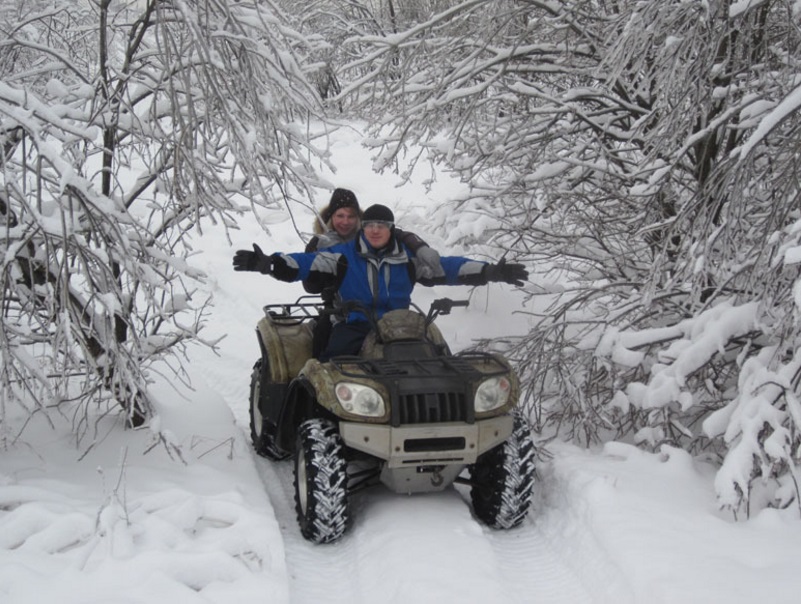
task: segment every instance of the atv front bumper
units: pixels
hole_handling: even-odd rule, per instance
[[[512,416],[501,416],[469,424],[460,422],[401,425],[397,427],[340,421],[340,434],[347,446],[383,460],[380,481],[397,493],[412,493],[440,491],[452,484],[465,466],[475,463],[479,455],[503,443],[512,434],[513,422]]]
[[[512,434],[513,417],[505,415],[468,424],[460,422],[404,425],[397,427],[340,421],[340,433],[347,446],[385,460],[390,468],[425,465],[460,464],[474,464],[478,456],[503,442]]]

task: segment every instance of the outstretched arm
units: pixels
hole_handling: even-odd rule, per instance
[[[233,259],[233,266],[235,271],[241,271],[260,272],[264,274],[272,274],[272,258],[264,254],[259,246],[253,243],[253,251],[245,250],[237,250]]]
[[[441,264],[445,273],[445,277],[441,279],[419,279],[420,284],[430,286],[438,284],[459,285],[482,285],[492,282],[505,282],[518,286],[522,286],[528,277],[528,272],[522,264],[508,263],[503,258],[498,264],[491,264],[466,258],[454,256],[441,257]]]
[[[277,279],[289,282],[300,280],[307,280],[320,286],[320,288],[339,284],[347,270],[347,259],[343,254],[328,252],[285,254],[281,253],[275,253],[269,256],[263,253],[257,244],[253,244],[253,251],[245,250],[238,250],[234,255],[233,264],[235,271],[248,271],[271,275]]]
[[[435,280],[443,280],[445,277],[445,273],[440,261],[440,254],[432,248],[422,239],[414,233],[406,231],[396,228],[395,234],[399,241],[405,245],[415,255],[415,267],[418,280],[422,283]]]
[[[482,271],[487,282],[505,282],[519,287],[523,286],[528,278],[528,272],[522,264],[516,263],[507,263],[504,257],[496,264],[488,264]]]

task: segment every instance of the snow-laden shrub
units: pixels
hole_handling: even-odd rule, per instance
[[[724,407],[708,416],[703,424],[703,430],[711,437],[723,439],[728,449],[722,465],[716,476],[715,486],[721,504],[735,510],[744,509],[748,512],[755,494],[758,494],[757,506],[766,505],[778,507],[793,505],[801,509],[798,475],[801,458],[801,402],[796,394],[801,376],[801,350],[795,350],[787,361],[776,360],[776,348],[766,348],[757,355],[746,360],[739,375],[738,395]]]
[[[566,324],[539,329],[539,337],[525,338],[505,349],[517,359],[529,362],[520,366],[529,389],[524,400],[542,436],[560,436],[589,444],[613,440],[628,441],[653,451],[668,443],[720,464],[715,484],[721,506],[743,515],[766,506],[779,507],[796,506],[801,510],[797,477],[801,463],[801,404],[798,387],[801,380],[801,347],[780,346],[781,337],[767,324],[760,304],[752,302],[737,305],[728,299],[694,316],[667,325],[644,328],[585,323],[581,337],[563,340]],[[578,335],[582,330],[575,316],[572,325]]]

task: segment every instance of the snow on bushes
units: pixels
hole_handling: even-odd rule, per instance
[[[638,358],[640,368],[649,367],[642,379],[628,382],[615,392],[605,407],[611,416],[626,411],[637,416],[632,424],[633,440],[639,444],[657,448],[666,442],[681,440],[685,449],[719,453],[723,460],[715,482],[720,505],[738,514],[766,507],[801,506],[797,479],[801,438],[801,402],[794,393],[801,375],[801,350],[786,354],[779,346],[758,346],[756,339],[765,335],[760,324],[759,304],[755,303],[736,305],[728,300],[673,326],[638,331],[607,327],[594,352],[605,365],[631,368]]]

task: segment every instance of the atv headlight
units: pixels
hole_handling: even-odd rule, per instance
[[[364,385],[360,384],[344,382],[336,384],[335,393],[340,404],[346,412],[353,414],[370,417],[380,417],[385,415],[385,406],[384,401],[380,394],[374,389]]]
[[[487,412],[499,408],[506,404],[509,399],[511,389],[511,385],[509,379],[503,376],[489,378],[482,382],[477,389],[474,402],[474,408],[477,413]]]

